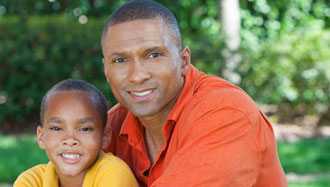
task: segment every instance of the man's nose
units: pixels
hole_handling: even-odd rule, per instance
[[[131,83],[140,84],[147,80],[151,78],[151,75],[147,67],[147,64],[145,64],[141,61],[140,61],[137,60],[132,63],[131,64],[129,72],[129,80]]]

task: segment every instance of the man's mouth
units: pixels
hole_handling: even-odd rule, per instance
[[[153,90],[147,90],[145,91],[140,92],[136,91],[132,91],[131,94],[138,97],[142,97],[146,96],[151,93],[152,93]]]
[[[154,90],[156,89],[147,89],[145,90],[136,90],[128,91],[128,92],[132,97],[134,100],[138,102],[151,100],[154,94]]]

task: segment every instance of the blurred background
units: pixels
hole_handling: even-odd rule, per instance
[[[290,183],[290,187],[323,187],[330,186],[330,30],[330,0],[182,0],[178,1],[166,0],[158,0],[174,12],[179,21],[185,45],[192,49],[192,63],[207,73],[218,75],[238,85],[248,92],[273,122],[279,145],[279,154]],[[84,79],[94,84],[104,92],[112,104],[116,102],[104,77],[102,66],[102,56],[100,46],[100,36],[104,22],[114,9],[125,2],[125,0],[0,0],[0,186],[10,186],[20,172],[40,162],[47,162],[45,155],[36,145],[34,135],[35,128],[39,121],[38,117],[41,98],[54,83],[67,78],[77,78]]]

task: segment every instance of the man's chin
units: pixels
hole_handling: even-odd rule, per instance
[[[133,109],[128,108],[128,110],[130,110],[134,115],[135,116],[139,118],[151,118],[155,116],[158,112],[158,110],[156,109],[150,108],[146,108],[141,107],[137,108],[131,108]]]

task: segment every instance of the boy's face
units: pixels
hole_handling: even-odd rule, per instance
[[[49,160],[56,165],[57,174],[60,176],[83,176],[87,170],[96,160],[99,154],[101,147],[101,143],[103,128],[100,116],[87,93],[82,91],[57,91],[48,97],[47,103],[45,108],[44,119],[42,119],[43,126],[38,128],[37,132],[38,142],[39,146],[47,153]]]

